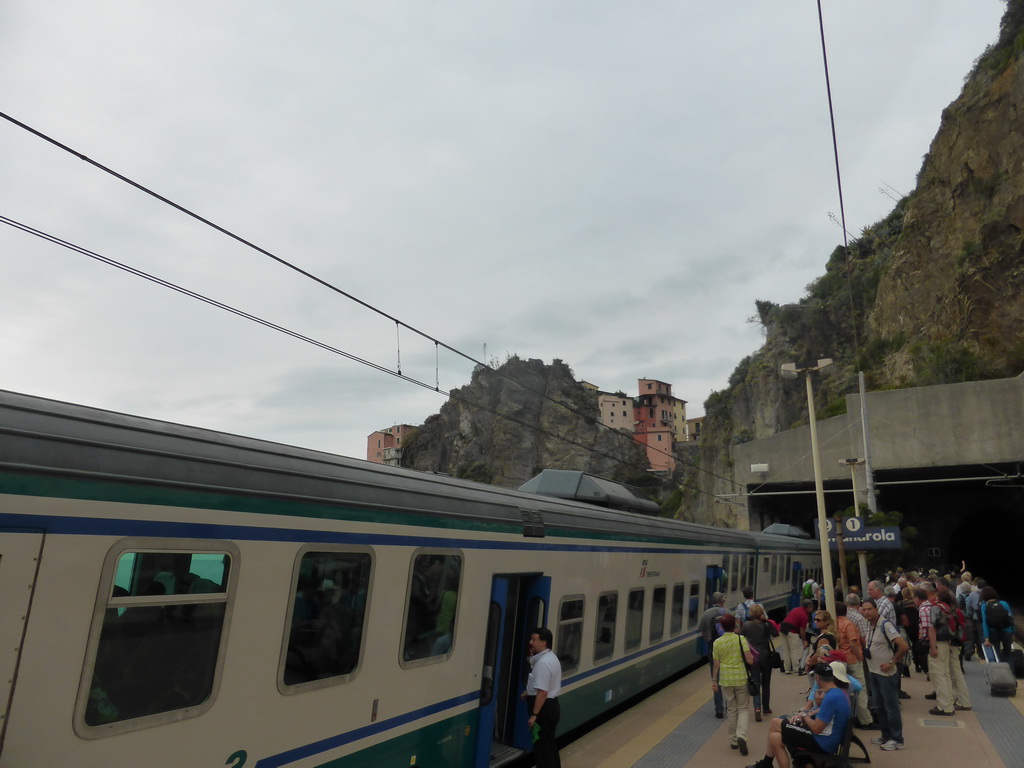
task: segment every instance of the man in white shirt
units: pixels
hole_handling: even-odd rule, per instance
[[[558,701],[561,685],[561,664],[552,650],[553,638],[551,631],[543,626],[532,632],[529,644],[533,661],[526,688],[526,699],[530,714],[527,724],[529,728],[539,725],[539,734],[534,744],[534,754],[537,768],[561,768],[556,739],[556,728],[560,718],[560,706]]]

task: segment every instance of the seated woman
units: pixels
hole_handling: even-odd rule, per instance
[[[846,656],[842,650],[835,650],[827,653],[823,658],[823,663],[828,664],[836,674],[837,670],[842,674],[836,675],[836,686],[844,690],[851,696],[858,694],[865,688],[862,682],[848,671],[846,664]],[[816,679],[812,677],[812,685],[808,692],[807,703],[803,709],[810,710],[815,694],[820,690]],[[837,662],[841,667],[836,667]]]
[[[830,613],[824,610],[817,610],[812,618],[817,635],[811,640],[806,665],[808,673],[816,665],[822,661],[825,654],[834,649],[838,648],[836,624]]]
[[[833,663],[833,665],[819,664],[811,672],[823,693],[820,706],[815,714],[798,714],[791,719],[777,718],[771,721],[765,757],[747,768],[771,768],[776,761],[779,768],[790,768],[792,762],[788,749],[825,754],[833,754],[841,743],[850,715],[850,701],[845,691],[836,682],[849,683],[844,664]]]

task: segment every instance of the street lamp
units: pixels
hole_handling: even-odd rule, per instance
[[[832,359],[827,358],[818,360],[816,365],[798,367],[796,363],[786,363],[781,366],[781,373],[784,378],[797,378],[803,373],[806,384],[813,468],[814,472],[819,530],[819,541],[821,552],[826,609],[832,616],[836,618],[835,594],[828,540],[828,531],[823,483],[820,461],[811,373],[821,372],[833,366]]]
[[[858,518],[861,516],[859,506],[857,499],[856,474],[856,467],[865,463],[865,459],[861,458],[848,458],[839,460],[839,465],[849,467],[851,471],[851,483],[853,498],[854,515]],[[867,594],[867,573],[866,556],[864,550],[858,551],[858,559],[861,581],[862,594]]]

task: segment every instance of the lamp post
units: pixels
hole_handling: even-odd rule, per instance
[[[851,473],[851,483],[853,498],[854,513],[857,518],[861,518],[859,506],[857,499],[856,476],[856,467],[865,463],[865,459],[858,458],[839,459],[839,465],[850,467]],[[865,552],[862,550],[858,552],[858,560],[860,573],[862,594],[867,594],[867,586],[868,578]]]
[[[835,594],[828,540],[828,527],[818,442],[814,401],[811,374],[825,370],[832,366],[833,361],[827,358],[817,360],[817,365],[800,367],[795,363],[786,363],[781,366],[781,373],[784,378],[797,378],[803,373],[806,385],[809,421],[819,529],[819,541],[821,553],[826,609],[834,618],[837,614],[835,608]]]

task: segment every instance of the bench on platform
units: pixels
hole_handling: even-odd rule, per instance
[[[850,698],[851,706],[843,736],[838,749],[833,754],[824,754],[801,750],[790,750],[794,766],[814,766],[814,768],[852,768],[851,763],[870,763],[870,757],[864,743],[854,734],[855,708],[857,694],[853,694]],[[862,752],[862,756],[850,757],[850,749],[854,742]]]

